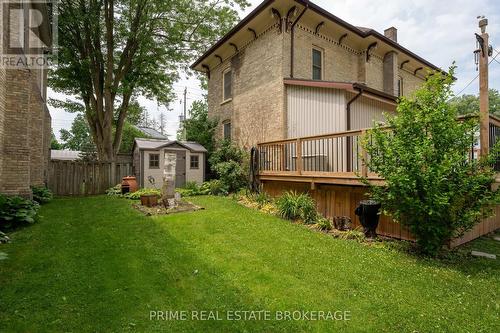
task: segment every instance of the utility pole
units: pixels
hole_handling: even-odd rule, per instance
[[[160,132],[163,136],[165,133],[166,122],[165,115],[162,111],[159,116],[159,126]]]
[[[184,114],[183,131],[183,139],[187,141],[186,119],[187,121],[187,86],[184,91]]]
[[[476,34],[476,38],[479,46],[478,54],[479,58],[479,78],[480,94],[479,92],[480,112],[479,116],[480,122],[480,156],[483,157],[488,155],[489,151],[489,100],[488,71],[490,50],[489,43],[489,34],[485,31],[489,21],[485,17],[480,17],[479,23],[479,27],[481,30],[481,35]]]

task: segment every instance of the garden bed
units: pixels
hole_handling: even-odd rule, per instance
[[[188,201],[182,200],[177,203],[176,207],[166,209],[163,205],[159,205],[154,207],[150,207],[144,206],[139,203],[134,203],[132,206],[137,210],[147,216],[153,216],[166,215],[178,213],[199,211],[205,209],[202,207],[200,207]]]

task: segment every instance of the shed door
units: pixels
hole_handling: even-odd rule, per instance
[[[186,151],[177,151],[176,172],[176,188],[180,188],[184,186],[186,182]]]

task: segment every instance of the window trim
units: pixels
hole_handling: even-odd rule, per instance
[[[404,82],[402,76],[399,75],[397,81],[397,87],[398,91],[397,92],[397,97],[402,97],[403,95],[404,89]]]
[[[312,46],[311,55],[311,72],[312,70],[311,76],[312,80],[318,81],[322,81],[324,78],[324,57],[325,59],[324,52],[325,54],[324,49],[321,48],[314,45]],[[319,52],[321,56],[320,79],[315,79],[314,76],[314,70],[315,66],[314,61],[314,51],[318,51]]]
[[[148,163],[149,169],[160,169],[160,154],[158,153],[151,153],[149,154],[148,155]],[[152,166],[151,164],[152,160],[152,156],[156,156],[157,158],[158,166]]]
[[[197,154],[193,154],[195,155],[190,155],[190,169],[193,170],[199,170],[200,168],[200,156]],[[196,167],[193,167],[193,161],[196,165]],[[196,160],[194,162],[193,160],[193,158],[196,158]]]
[[[232,69],[230,66],[222,71],[222,100],[221,104],[224,104],[229,102],[232,101],[233,95],[233,84]],[[230,88],[231,92],[231,96],[228,98],[226,98],[225,94],[226,74],[229,72],[231,72],[231,86]]]

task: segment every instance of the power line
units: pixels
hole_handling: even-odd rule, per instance
[[[456,96],[458,96],[464,92],[479,76],[479,72],[458,94],[457,92]],[[497,53],[491,60],[489,63],[490,64],[494,61],[499,62],[496,59],[497,56],[500,55],[500,52],[495,49],[495,50]]]
[[[496,59],[496,55],[495,58],[493,58],[494,61],[500,64],[500,61]],[[498,55],[499,53],[500,55],[500,51],[499,51],[495,49],[494,49],[497,53],[497,57]]]

